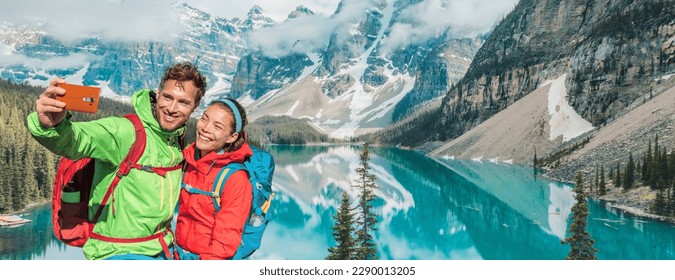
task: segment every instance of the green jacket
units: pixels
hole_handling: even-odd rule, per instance
[[[128,119],[121,117],[110,117],[88,122],[72,122],[66,119],[56,127],[44,128],[40,125],[36,111],[28,116],[27,123],[30,132],[37,141],[55,154],[74,159],[89,157],[96,160],[92,194],[89,200],[89,217],[92,219],[98,206],[107,190],[121,161],[125,158],[135,138],[133,125]],[[169,172],[163,177],[153,173],[132,169],[128,175],[121,180],[94,228],[94,232],[105,236],[126,238],[143,237],[162,231],[171,223],[179,195],[182,174],[180,169]],[[157,167],[170,167],[181,163],[183,159],[178,139],[184,132],[184,126],[172,132],[162,129],[153,114],[148,90],[141,90],[131,97],[136,112],[142,121],[147,135],[145,151],[139,160],[139,164]],[[110,243],[91,238],[82,248],[87,259],[102,259],[127,253],[154,256],[163,252],[160,242],[156,239],[139,243]],[[164,240],[169,244],[173,241],[173,236],[168,233]]]

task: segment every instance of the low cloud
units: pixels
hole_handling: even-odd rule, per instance
[[[184,0],[187,4],[216,16],[230,19],[235,17],[242,18],[246,17],[247,13],[253,5],[257,5],[262,8],[264,14],[278,21],[284,21],[289,13],[296,9],[298,6],[302,5],[307,7],[317,14],[328,15],[332,14],[340,0],[221,0],[217,1],[209,0]]]
[[[402,11],[397,22],[392,28],[383,46],[382,53],[387,53],[398,48],[402,48],[415,43],[419,43],[444,34],[454,37],[472,37],[490,31],[494,25],[511,11],[519,0],[425,0]]]
[[[266,56],[275,57],[281,57],[293,53],[303,53],[324,46],[328,41],[331,34],[335,27],[335,22],[322,16],[315,15],[311,16],[305,16],[281,23],[274,27],[251,33],[248,37],[249,45],[257,49],[261,49]]]
[[[266,56],[275,57],[279,57],[294,53],[302,53],[321,49],[327,45],[332,34],[344,35],[350,32],[353,24],[364,16],[366,10],[374,8],[367,1],[355,0],[344,1],[342,9],[339,13],[329,17],[321,15],[309,15],[282,22],[277,25],[267,29],[257,31],[250,34],[248,38],[249,45],[254,48],[261,49]],[[347,36],[338,36],[339,39]]]
[[[518,0],[425,0],[401,11],[397,19],[397,23],[393,25],[383,43],[380,53],[385,55],[395,49],[404,47],[444,35],[452,37],[474,37],[479,34],[490,31],[496,23],[509,13],[515,6]],[[365,16],[365,11],[375,9],[371,1],[345,0],[341,12],[331,16],[320,15],[308,16],[281,23],[271,28],[252,33],[249,37],[249,43],[252,47],[262,49],[264,54],[275,57],[321,49],[327,45],[331,35],[336,34],[341,38],[349,36],[354,23]],[[394,1],[389,1],[390,6]]]
[[[184,31],[185,27],[179,22],[177,13],[172,3],[158,0],[137,0],[133,1],[113,0],[79,0],[63,1],[41,0],[11,0],[3,1],[0,16],[5,23],[37,25],[39,29],[66,43],[95,35],[107,40],[120,41],[170,41],[176,39],[178,34]]]
[[[78,68],[85,66],[88,63],[101,58],[90,54],[78,53],[70,55],[53,57],[46,59],[33,58],[20,54],[0,54],[0,65],[9,66],[22,65],[26,67],[43,70]]]

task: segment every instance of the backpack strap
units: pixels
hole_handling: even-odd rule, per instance
[[[132,164],[135,164],[139,160],[145,149],[146,141],[146,136],[144,128],[140,119],[136,114],[129,114],[124,117],[130,120],[134,127],[135,135],[135,140],[126,156],[122,161],[115,176],[101,202],[92,220],[92,226],[91,230],[93,234],[93,227],[102,213],[103,208],[107,203],[107,202],[112,195],[116,187],[119,183],[122,177],[126,176],[132,168]]]
[[[181,188],[192,194],[206,195],[212,198],[214,204],[215,212],[218,212],[220,209],[220,199],[222,190],[229,177],[237,171],[242,170],[246,170],[244,165],[240,163],[230,163],[221,169],[214,180],[213,187],[211,192],[201,190],[190,185],[186,184],[182,181]]]
[[[244,165],[240,163],[230,163],[221,170],[216,177],[214,181],[213,188],[213,193],[218,195],[212,197],[214,205],[215,212],[219,212],[221,204],[220,195],[222,191],[225,184],[231,175],[240,170],[246,170],[250,174]]]
[[[170,260],[172,255],[169,250],[168,246],[163,237],[168,233],[172,234],[169,223],[166,229],[162,231],[149,236],[136,238],[117,238],[98,234],[93,231],[94,227],[100,216],[104,207],[114,192],[114,190],[119,183],[122,177],[126,176],[132,168],[155,173],[161,176],[165,176],[168,171],[176,170],[181,168],[182,162],[175,166],[171,167],[155,167],[137,164],[145,149],[146,143],[146,134],[141,119],[135,114],[127,114],[124,117],[130,120],[134,128],[135,135],[135,139],[129,151],[124,159],[121,163],[115,176],[102,200],[90,225],[89,231],[92,238],[108,242],[119,243],[135,243],[149,241],[157,238],[165,254]]]

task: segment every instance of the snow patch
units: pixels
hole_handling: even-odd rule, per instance
[[[566,74],[564,74],[552,81],[546,81],[543,85],[551,84],[548,94],[548,108],[550,119],[549,123],[550,127],[550,135],[549,140],[553,140],[560,136],[563,136],[563,143],[593,129],[592,124],[581,117],[569,104],[567,100],[567,93],[565,85]]]
[[[308,58],[312,61],[313,64],[304,68],[302,73],[301,74],[295,81],[301,81],[307,76],[313,73],[320,64],[319,62],[320,58],[318,54],[316,53],[307,53]]]
[[[300,102],[298,99],[284,115],[291,116],[292,118],[293,114],[293,111],[296,109]]]
[[[72,75],[69,76],[65,78],[66,82],[72,84],[83,85],[84,76],[86,73],[89,67],[90,63],[86,63],[82,68]]]
[[[228,75],[221,73],[214,73],[214,75],[217,79],[217,80],[213,85],[213,86],[206,91],[205,96],[205,97],[210,96],[217,94],[229,92],[231,88],[231,82],[233,75]]]
[[[131,104],[131,97],[129,96],[124,96],[116,94],[113,90],[109,87],[110,81],[102,81],[98,80],[96,81],[101,90],[101,96],[106,98],[115,100],[130,104]]]
[[[241,105],[246,107],[247,106],[248,106],[254,102],[256,101],[249,95],[244,95],[238,100]]]
[[[674,75],[675,75],[675,74],[669,74],[665,75],[659,78],[655,78],[654,81],[668,80],[669,79]]]

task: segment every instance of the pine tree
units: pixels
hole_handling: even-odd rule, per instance
[[[642,171],[643,169],[642,176],[642,180],[644,184],[648,184],[651,177],[652,154],[651,144],[651,140],[649,140],[648,147],[648,149],[644,157]]]
[[[377,254],[376,245],[374,242],[374,238],[370,233],[376,230],[377,220],[371,204],[375,198],[373,190],[377,188],[375,181],[375,176],[370,174],[370,170],[369,163],[370,159],[368,145],[366,144],[360,154],[360,166],[356,170],[358,177],[356,186],[360,192],[358,199],[358,208],[360,212],[356,222],[357,226],[356,235],[356,259],[361,260],[370,260],[377,259]]]
[[[669,203],[670,207],[670,214],[671,216],[675,216],[675,180],[673,180],[671,184],[670,191],[671,189],[671,194]]]
[[[675,150],[670,150],[670,162],[668,165],[669,171],[668,169],[668,174],[670,174],[670,177],[669,177],[671,181],[675,182]]]
[[[609,170],[609,174],[608,178],[611,180],[615,180],[614,171],[610,166]]]
[[[616,188],[621,188],[622,186],[622,179],[620,162],[618,161],[617,160],[616,172],[615,177],[614,184]]]
[[[594,185],[599,192],[599,170],[598,165],[596,162],[596,167],[595,169],[596,171]],[[590,193],[592,195],[594,193],[592,189]]]
[[[651,165],[651,172],[649,180],[649,186],[651,186],[653,190],[654,189],[658,189],[657,184],[658,179],[661,177],[660,167],[659,163],[660,155],[660,149],[658,145],[658,134],[655,138],[654,149],[654,155],[652,156]]]
[[[599,190],[598,190],[600,195],[606,195],[607,191],[606,187],[604,171],[604,166],[601,167],[600,175]]]
[[[624,191],[626,191],[633,187],[634,180],[635,176],[634,177],[635,167],[632,152],[629,152],[629,159],[625,169],[623,181],[623,185]]]
[[[593,246],[595,242],[587,231],[588,217],[587,195],[584,190],[583,182],[583,178],[581,174],[577,172],[576,179],[576,186],[574,189],[576,203],[572,208],[572,222],[568,230],[571,235],[563,240],[561,244],[570,244],[570,251],[567,257],[567,260],[593,260],[597,259],[595,255],[597,251]]]
[[[666,149],[662,149],[662,153],[659,159],[659,168],[660,178],[658,179],[662,179],[664,181],[664,185],[662,185],[663,188],[667,187],[666,181],[667,182],[668,182],[670,177],[669,173],[668,160],[668,156],[666,152]]]
[[[352,260],[355,256],[355,241],[353,236],[354,214],[352,211],[349,194],[347,192],[343,192],[342,199],[339,211],[333,218],[335,220],[335,224],[332,229],[333,231],[333,236],[336,242],[336,246],[328,248],[329,254],[326,258],[328,260]]]
[[[671,216],[674,210],[672,206],[673,206],[672,203],[673,195],[672,188],[666,188],[665,205],[665,211],[664,216]]]
[[[666,208],[666,201],[663,190],[657,188],[657,193],[654,201],[652,206],[652,210],[654,214],[659,215],[664,215]],[[660,181],[656,184],[660,184],[661,181]]]

